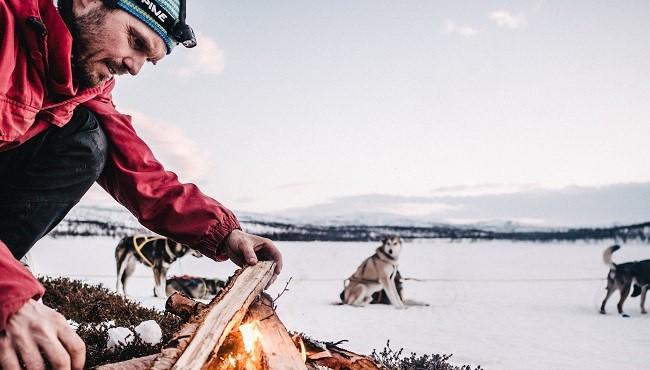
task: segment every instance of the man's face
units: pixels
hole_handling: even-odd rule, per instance
[[[74,20],[73,34],[74,44],[73,61],[75,78],[79,81],[82,87],[94,87],[104,82],[113,75],[129,74],[134,75],[138,74],[144,63],[148,61],[154,64],[161,60],[166,54],[166,47],[161,37],[141,21],[122,10],[107,9],[102,3],[73,16]]]

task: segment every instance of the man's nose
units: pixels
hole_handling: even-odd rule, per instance
[[[130,74],[134,76],[138,74],[140,70],[146,61],[146,57],[144,56],[133,56],[124,59],[124,63],[129,73]]]

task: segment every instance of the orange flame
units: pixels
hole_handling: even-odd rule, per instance
[[[254,321],[244,324],[240,325],[239,329],[242,335],[242,339],[244,344],[244,348],[247,353],[251,354],[254,352],[256,343],[261,341],[262,335],[258,327],[258,321]]]
[[[236,368],[237,362],[237,360],[230,354],[229,353],[227,360],[229,363],[230,367],[235,368]]]

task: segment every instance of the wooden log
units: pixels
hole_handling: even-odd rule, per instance
[[[121,362],[103,365],[95,367],[95,370],[141,370],[150,369],[158,355],[159,354],[147,356],[144,357],[136,358]]]
[[[258,321],[257,327],[262,335],[261,345],[263,354],[266,361],[266,366],[271,370],[307,370],[305,362],[300,354],[287,330],[274,311],[272,307],[273,301],[269,296],[263,293],[257,301],[250,306],[245,322]]]
[[[200,311],[207,307],[207,305],[203,303],[197,301],[180,292],[175,292],[167,299],[165,308],[167,312],[169,312],[177,316],[181,317],[184,321],[188,321],[191,317],[200,313]]]
[[[319,366],[339,370],[343,369],[356,370],[378,370],[383,369],[371,357],[362,355],[343,349],[332,343],[320,343],[298,334],[294,339],[294,344],[298,338],[301,338],[307,348],[307,363],[310,368]]]
[[[156,370],[178,369],[197,370],[201,369],[213,351],[217,351],[230,331],[239,325],[250,305],[257,297],[271,280],[275,266],[275,262],[267,261],[261,261],[254,266],[250,266],[239,270],[230,280],[227,287],[198,315],[193,316],[190,321],[181,327],[170,346],[166,347],[156,361],[152,368]]]

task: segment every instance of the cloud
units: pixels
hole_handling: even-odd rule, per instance
[[[413,218],[444,214],[448,212],[458,210],[461,206],[453,202],[448,202],[428,197],[407,197],[394,195],[376,194],[367,194],[369,195],[347,196],[333,199],[325,203],[306,207],[287,209],[277,213],[287,217],[298,217],[306,220],[318,218],[334,219],[339,218],[376,219],[389,218]]]
[[[197,182],[205,181],[208,177],[209,171],[210,155],[198,144],[190,138],[179,128],[160,120],[155,120],[142,113],[135,111],[130,111],[133,118],[133,124],[139,134],[150,147],[157,159],[161,161],[168,170],[172,170],[178,174],[184,181]]]
[[[447,19],[443,21],[442,28],[442,32],[446,34],[456,34],[468,39],[470,39],[474,37],[478,34],[478,30],[472,27],[466,26],[461,26],[457,24],[451,19]]]
[[[460,206],[452,204],[434,201],[426,202],[412,202],[407,200],[400,202],[396,202],[388,204],[375,206],[375,209],[371,209],[371,211],[379,213],[390,214],[406,217],[428,216],[435,214],[458,209]]]
[[[496,10],[498,11],[493,11],[488,14],[488,18],[495,22],[498,27],[503,28],[507,28],[512,30],[520,28],[526,25],[527,23],[526,19],[523,13],[519,13],[518,15],[513,15],[510,11],[504,10]]]
[[[173,73],[180,77],[186,77],[191,75],[200,74],[217,75],[223,72],[225,65],[225,52],[213,39],[207,36],[199,34],[197,37],[197,46],[188,52],[187,52],[183,62],[182,67],[175,70]]]
[[[327,202],[306,207],[285,210],[279,214],[299,220],[326,219],[366,220],[372,223],[389,223],[396,220],[407,220],[412,224],[445,222],[462,223],[500,223],[512,222],[536,226],[608,226],[616,224],[630,224],[650,221],[650,191],[650,183],[617,184],[595,187],[581,187],[575,186],[553,189],[543,188],[533,185],[525,185],[518,189],[514,186],[503,186],[501,190],[512,190],[507,191],[468,195],[458,195],[458,191],[500,189],[497,185],[485,185],[462,187],[454,190],[455,195],[440,195],[419,197],[379,194],[358,195],[335,198]]]
[[[435,188],[431,192],[431,196],[447,196],[451,197],[456,196],[470,196],[487,195],[508,194],[539,190],[542,188],[535,184],[487,184],[467,185],[448,186]]]

